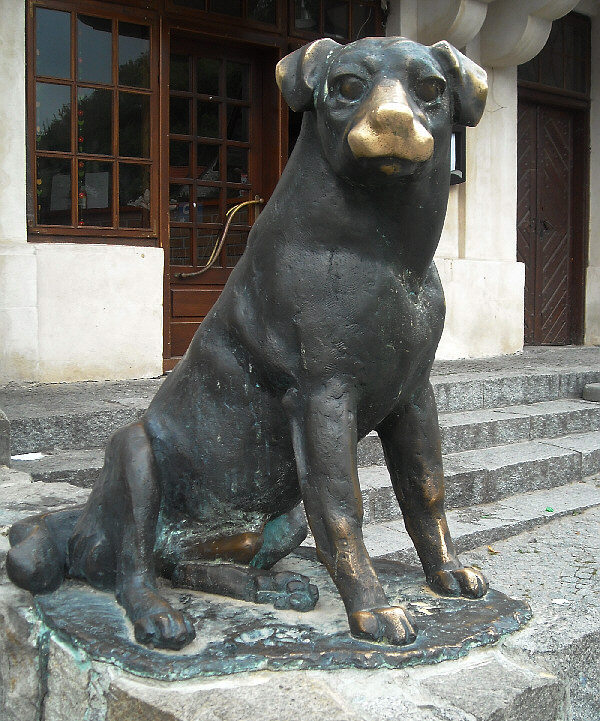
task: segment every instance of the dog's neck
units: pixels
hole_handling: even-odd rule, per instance
[[[422,279],[431,265],[443,226],[449,190],[449,176],[438,169],[407,178],[381,178],[384,182],[372,187],[359,185],[337,175],[324,155],[317,132],[315,113],[305,113],[301,133],[272,199],[279,205],[293,208],[302,228],[304,242],[310,242],[312,234],[315,242],[355,250],[390,262]]]

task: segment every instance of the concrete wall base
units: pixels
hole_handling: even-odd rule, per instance
[[[436,258],[436,263],[446,295],[447,312],[444,332],[438,349],[437,358],[447,359],[485,357],[519,352],[523,349],[524,285],[524,267],[523,263],[504,261]]]
[[[0,246],[0,333],[2,340],[0,362],[0,382],[19,381],[59,382],[89,380],[114,380],[157,376],[162,373],[163,277],[164,252],[160,248],[91,244],[19,244]]]

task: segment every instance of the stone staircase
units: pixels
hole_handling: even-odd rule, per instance
[[[405,706],[415,721],[440,721],[447,718],[540,721],[600,721],[600,569],[600,403],[582,399],[585,385],[600,382],[600,348],[527,349],[523,355],[486,360],[436,363],[432,379],[438,405],[446,481],[448,517],[455,542],[467,561],[479,564],[503,592],[530,599],[535,618],[526,629],[502,644],[501,650],[483,650],[472,656],[490,661],[489,684],[508,665],[517,664],[524,687],[487,713],[474,713],[466,697],[462,701],[450,693],[442,705]],[[141,415],[160,383],[161,379],[126,382],[70,384],[50,386],[8,386],[0,390],[0,407],[9,419],[13,477],[33,479],[27,486],[14,481],[0,485],[0,527],[34,511],[81,502],[103,463],[103,446],[111,432]],[[372,433],[358,445],[359,472],[365,508],[364,539],[372,555],[416,564],[417,560],[391,488],[378,437]],[[561,565],[555,586],[536,597],[536,586],[544,586],[553,564],[543,551],[561,540],[569,547],[577,547],[586,534],[592,534],[588,544],[592,568],[577,592],[570,595],[570,569]],[[348,696],[337,714],[340,718],[397,718],[379,711],[376,716]],[[428,683],[456,685],[446,667],[465,673],[461,662],[448,662],[428,671]],[[422,690],[420,670],[383,672],[371,690],[374,700],[383,675],[398,674]],[[573,636],[559,654],[548,640],[548,635]],[[584,602],[585,632],[576,632]],[[510,558],[511,568],[505,570],[501,561]],[[337,671],[339,680],[354,673]],[[163,718],[187,719],[183,713]]]

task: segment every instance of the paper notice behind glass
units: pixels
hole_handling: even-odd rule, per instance
[[[109,172],[91,172],[85,174],[85,187],[87,199],[87,208],[107,208],[109,205]]]

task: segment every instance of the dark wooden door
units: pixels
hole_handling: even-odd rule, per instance
[[[220,45],[211,39],[199,40],[172,38],[169,62],[168,117],[168,187],[165,191],[168,201],[166,230],[168,234],[167,270],[165,369],[172,367],[185,352],[198,326],[218,297],[233,268],[244,251],[248,234],[255,217],[256,206],[245,207],[236,214],[216,263],[205,274],[192,278],[180,277],[205,267],[218,241],[228,209],[241,202],[261,197],[268,198],[277,178],[278,145],[277,140],[278,115],[274,69],[277,59],[275,52],[234,44]]]
[[[518,177],[517,248],[518,260],[525,264],[525,343],[530,344],[562,345],[577,342],[580,325],[579,294],[583,281],[576,259],[581,253],[576,246],[580,235],[575,231],[574,213],[583,213],[583,209],[577,207],[576,199],[581,195],[576,186],[575,166],[574,159],[577,112],[570,109],[536,103],[520,102],[518,122]]]

